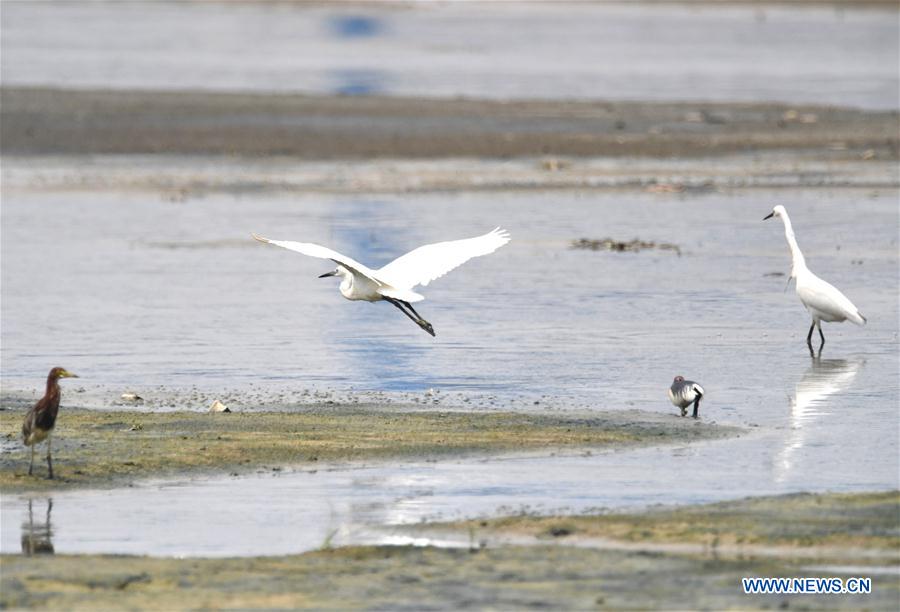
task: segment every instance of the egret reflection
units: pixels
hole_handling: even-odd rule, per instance
[[[806,445],[807,428],[816,421],[830,415],[839,402],[830,401],[831,396],[848,390],[865,362],[863,359],[846,360],[842,359],[825,359],[813,358],[811,364],[796,385],[794,396],[790,398],[790,432],[776,464],[776,482],[785,481],[793,468],[796,453]]]
[[[35,521],[33,509],[33,500],[28,499],[28,520],[22,523],[21,546],[22,554],[27,556],[42,555],[51,555],[55,553],[52,541],[53,533],[51,525],[51,516],[53,501],[48,497],[44,522]]]

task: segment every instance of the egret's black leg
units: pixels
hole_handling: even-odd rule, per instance
[[[694,419],[698,418],[698,414],[700,401],[702,396],[698,396],[695,400],[693,406],[693,413],[692,415]]]
[[[420,326],[433,336],[435,335],[432,327],[430,323],[425,320],[421,316],[412,306],[409,302],[398,300],[402,304],[418,318]]]
[[[404,302],[394,299],[395,298],[384,297],[384,299],[396,307],[425,331],[431,335],[435,336],[433,329],[430,323],[429,323],[420,317],[409,312],[403,307]]]
[[[816,325],[815,321],[813,321],[809,329],[808,335],[807,338],[807,342],[811,349],[811,341],[812,335]]]
[[[817,326],[818,328],[819,334],[821,339],[820,350],[821,352],[821,347],[824,346],[825,342],[825,338],[821,328],[821,322],[818,322]]]
[[[384,297],[383,300],[387,301],[396,307],[408,317],[415,322],[418,323],[418,319],[412,314],[405,309],[403,307],[399,301],[392,298]]]
[[[424,320],[417,312],[408,301],[398,300],[403,305],[417,317],[420,319]]]

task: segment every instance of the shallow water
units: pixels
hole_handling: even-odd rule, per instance
[[[797,455],[797,464],[785,467],[781,456],[785,449],[796,450],[793,433],[781,428],[730,440],[673,447],[570,456],[406,463],[311,471],[261,473],[257,476],[142,484],[133,488],[98,491],[77,491],[35,496],[4,496],[1,547],[5,553],[19,552],[22,537],[45,536],[57,553],[111,553],[168,556],[246,556],[291,554],[330,545],[433,542],[403,527],[431,520],[444,520],[525,512],[573,512],[636,509],[655,504],[699,503],[745,496],[809,490],[862,491],[890,487],[885,474],[866,473],[834,456],[833,430]],[[859,450],[860,439],[855,434],[842,442]]]
[[[110,408],[126,388],[147,395],[152,408],[178,397],[180,408],[206,409],[193,394],[233,393],[246,406],[284,406],[360,390],[407,398],[434,389],[444,405],[518,409],[641,409],[674,414],[664,394],[675,373],[700,381],[706,389],[701,418],[746,427],[752,433],[738,439],[687,446],[578,456],[397,464],[170,483],[146,483],[119,490],[54,493],[51,534],[58,552],[122,552],[168,555],[278,554],[316,548],[333,536],[333,543],[391,541],[382,526],[529,508],[577,510],[694,502],[795,490],[860,490],[898,487],[898,192],[890,189],[757,189],[657,194],[633,190],[474,192],[363,196],[233,190],[176,199],[154,191],[116,189],[4,188],[2,214],[2,381],[5,396],[34,394],[50,365],[61,364],[83,376],[67,383],[63,404]],[[432,339],[387,304],[348,303],[339,296],[334,279],[316,279],[329,264],[251,241],[248,232],[325,243],[375,267],[422,243],[481,234],[499,224],[511,231],[513,242],[492,255],[472,261],[426,288],[419,311],[438,331]],[[789,256],[780,222],[761,220],[775,202],[787,205],[811,269],[842,288],[869,318],[868,326],[825,325],[827,343],[820,361],[811,360],[804,343],[808,320],[792,289],[784,292]],[[683,252],[606,253],[569,249],[571,239],[607,237],[677,243]],[[3,495],[2,551],[18,551],[22,526],[28,522],[28,497]],[[30,525],[44,520],[46,497],[33,499]]]
[[[825,358],[865,359],[876,384],[863,390],[888,401],[896,391],[897,333],[897,211],[891,190],[751,190],[673,195],[632,191],[457,193],[363,196],[281,193],[210,193],[174,203],[155,192],[109,190],[98,191],[5,190],[3,196],[3,391],[39,391],[48,366],[59,362],[82,376],[67,395],[72,404],[102,408],[127,388],[152,398],[156,387],[240,391],[268,404],[291,403],[309,389],[469,392],[511,399],[539,400],[544,395],[599,407],[659,408],[660,390],[679,372],[710,387],[709,410],[734,411],[745,419],[764,418],[769,393],[782,398],[797,380],[783,373],[806,363],[807,315],[784,279],[791,263],[780,223],[761,220],[774,203],[787,203],[811,268],[843,289],[870,319],[865,329],[846,324],[826,325]],[[316,279],[333,265],[252,241],[248,233],[325,243],[375,267],[423,243],[477,235],[498,225],[508,228],[514,240],[495,254],[472,261],[424,289],[419,312],[434,325],[438,337],[432,339],[387,304],[349,303],[339,296],[336,279]],[[683,251],[595,252],[570,249],[572,239],[607,237],[677,243]]]
[[[106,3],[65,1],[61,2],[5,2],[2,17],[2,82],[6,85],[47,85],[68,87],[237,90],[442,97],[652,100],[770,101],[897,109],[900,38],[896,9],[767,6],[659,3],[428,3],[385,6],[354,4],[339,7],[285,2],[156,2]]]

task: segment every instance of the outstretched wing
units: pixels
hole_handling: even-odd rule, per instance
[[[273,240],[265,238],[254,233],[252,237],[258,241],[271,244],[312,257],[324,259],[329,259],[341,265],[355,273],[360,274],[370,279],[380,286],[384,284],[375,277],[375,272],[364,265],[331,249],[317,244],[292,241]]]
[[[510,240],[508,232],[498,228],[484,235],[468,239],[443,242],[422,246],[398,258],[375,272],[380,279],[396,288],[409,289],[417,285],[427,286],[430,282],[444,275],[472,258],[492,253]]]

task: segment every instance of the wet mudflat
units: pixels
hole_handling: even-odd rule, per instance
[[[445,527],[478,540],[505,535],[526,535],[538,538],[570,538],[574,542],[609,540],[638,544],[699,544],[724,555],[761,554],[767,550],[773,555],[790,550],[810,556],[834,554],[837,549],[844,558],[853,558],[858,561],[900,563],[900,536],[896,531],[896,513],[900,508],[900,493],[894,491],[885,493],[815,495],[803,494],[775,497],[758,497],[714,504],[669,509],[665,508],[639,514],[608,514],[565,516],[532,516],[527,514],[459,523]],[[769,520],[775,511],[784,515],[776,520]]]
[[[388,459],[423,461],[532,452],[540,453],[598,451],[641,445],[678,443],[736,435],[741,430],[652,414],[594,413],[477,412],[389,409],[367,405],[332,406],[291,411],[214,414],[191,412],[139,412],[68,410],[55,433],[57,457],[66,456],[66,468],[53,481],[28,475],[16,437],[7,435],[0,458],[0,485],[6,493],[52,491],[70,488],[135,486],[135,480],[201,478],[293,469],[316,470]],[[21,412],[3,412],[4,430],[22,419]],[[43,461],[39,456],[36,467],[38,476],[45,474]]]
[[[213,93],[201,91],[76,90],[42,87],[16,87],[4,84],[0,92],[0,125],[4,133],[2,153],[20,155],[97,154],[276,155],[314,160],[472,157],[499,158],[530,156],[645,156],[653,158],[688,157],[757,151],[818,151],[823,159],[897,159],[896,131],[897,110],[864,110],[811,104],[680,102],[622,102],[579,100],[500,101],[373,96],[350,97],[260,93]],[[573,160],[548,160],[546,170],[565,170]]]
[[[545,607],[568,609],[620,609],[624,607],[737,608],[801,607],[816,609],[891,609],[898,595],[895,519],[898,507],[897,493],[848,496],[808,496],[776,498],[689,509],[688,517],[716,517],[715,528],[701,535],[710,542],[707,548],[695,552],[660,551],[651,549],[660,533],[646,528],[675,514],[636,514],[583,520],[630,525],[646,548],[575,547],[564,544],[567,538],[545,534],[552,542],[482,547],[475,538],[459,547],[409,546],[330,548],[326,540],[320,550],[302,555],[244,559],[160,559],[120,556],[1,556],[3,606],[61,609],[84,606],[205,608],[209,607],[421,608],[423,601],[436,608],[489,607],[500,608]],[[871,595],[744,595],[741,577],[812,576],[871,577]],[[714,533],[724,541],[733,541],[748,534],[768,533],[768,542],[783,545],[777,554],[749,547],[738,554],[718,550],[709,538]],[[23,535],[23,544],[50,553],[41,525]],[[887,555],[876,559],[861,557],[857,546]],[[798,541],[792,537],[811,524],[817,527]],[[685,534],[665,529],[665,542]],[[833,544],[827,554],[818,545],[824,541]],[[845,532],[848,527],[856,534],[849,544]]]

